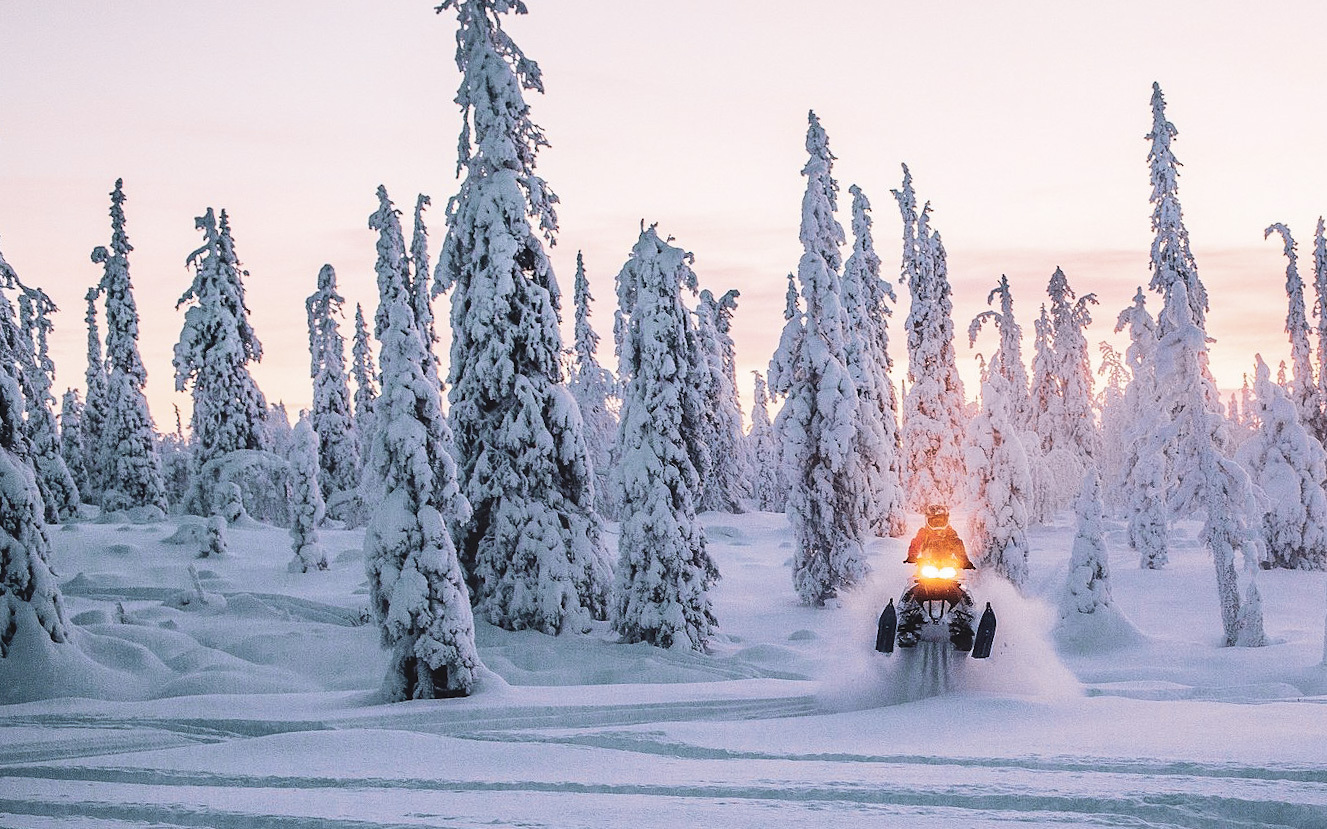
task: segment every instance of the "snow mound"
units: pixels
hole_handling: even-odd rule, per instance
[[[1090,614],[1072,613],[1060,620],[1054,631],[1055,640],[1060,650],[1082,654],[1111,651],[1140,644],[1146,639],[1133,623],[1115,605],[1107,605]]]

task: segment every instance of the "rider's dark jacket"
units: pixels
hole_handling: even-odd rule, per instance
[[[953,528],[947,525],[939,530],[924,524],[910,543],[906,563],[917,563],[919,558],[954,561],[961,564],[961,569],[975,569],[966,553],[963,543]]]

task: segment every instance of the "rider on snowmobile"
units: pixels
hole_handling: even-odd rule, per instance
[[[946,505],[932,504],[925,508],[926,524],[921,527],[910,543],[906,563],[916,564],[920,558],[928,560],[953,561],[958,569],[975,569],[967,555],[963,543],[956,532],[949,524],[949,511]]]

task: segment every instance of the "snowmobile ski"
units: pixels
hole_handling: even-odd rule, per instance
[[[988,601],[979,623],[970,655],[974,658],[986,658],[990,656],[996,629],[996,618],[991,606]]]
[[[897,624],[897,616],[892,597],[879,617],[877,637],[875,647],[876,651],[887,654],[892,653],[894,649]]]

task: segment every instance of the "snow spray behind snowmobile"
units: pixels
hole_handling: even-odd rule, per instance
[[[947,639],[958,652],[970,652],[973,658],[989,658],[994,639],[996,620],[989,601],[974,630],[973,600],[962,584],[962,573],[973,568],[961,540],[948,522],[948,508],[942,505],[932,505],[926,508],[926,522],[911,542],[906,563],[916,564],[916,570],[896,609],[892,599],[880,615],[875,650],[889,655],[896,647],[913,648],[921,641],[943,642]]]

